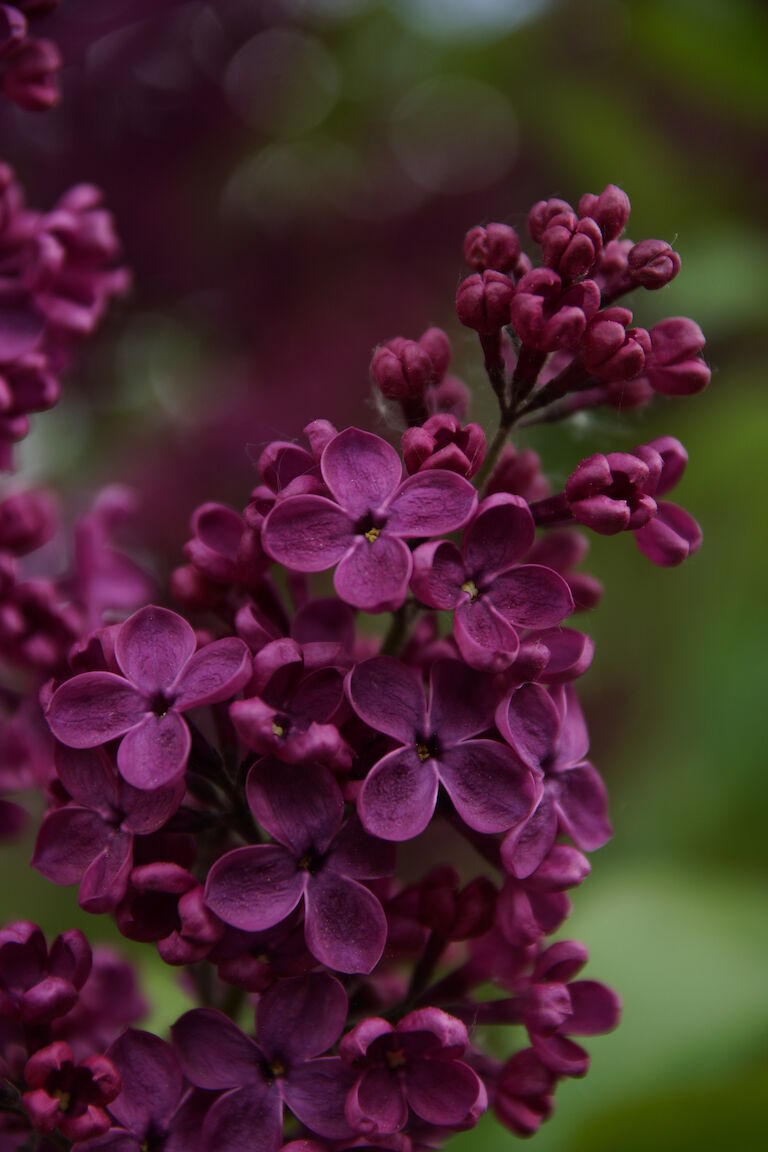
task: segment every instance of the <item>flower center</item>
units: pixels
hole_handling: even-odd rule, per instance
[[[461,590],[468,594],[471,601],[475,601],[479,595],[479,591],[474,581],[470,579],[465,582],[461,585]]]
[[[381,529],[373,527],[364,533],[365,538],[368,542],[372,544],[379,537],[381,533]]]
[[[163,692],[158,692],[151,701],[150,706],[150,711],[160,718],[165,717],[172,706],[174,699],[167,697]]]
[[[355,526],[355,530],[357,534],[362,536],[372,545],[380,536],[385,524],[385,518],[379,515],[369,512],[358,520]]]
[[[278,1078],[284,1076],[286,1072],[286,1067],[280,1058],[277,1058],[269,1064],[270,1071],[275,1078]]]
[[[272,726],[273,734],[280,739],[285,739],[289,729],[289,721],[287,717],[283,716],[276,716],[273,721]]]
[[[388,1067],[392,1072],[404,1067],[407,1063],[407,1058],[405,1052],[401,1047],[387,1052],[385,1057]]]
[[[317,871],[323,858],[318,858],[312,851],[308,851],[298,860],[298,865],[300,869],[313,874]]]
[[[437,739],[434,735],[429,737],[422,737],[417,740],[416,747],[417,756],[422,763],[433,757],[437,757],[439,753]]]
[[[71,1102],[71,1093],[62,1089],[58,1089],[53,1092],[53,1096],[59,1101],[59,1107],[62,1112],[66,1112],[69,1110]]]

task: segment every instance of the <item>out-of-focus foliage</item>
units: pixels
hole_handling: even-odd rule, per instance
[[[683,440],[692,456],[680,497],[704,527],[704,549],[681,570],[669,572],[641,562],[630,539],[595,540],[591,566],[608,587],[605,601],[589,621],[598,651],[586,684],[594,756],[611,789],[615,837],[577,898],[568,931],[591,947],[590,974],[617,987],[625,999],[625,1018],[618,1033],[588,1043],[595,1055],[588,1083],[563,1085],[554,1118],[535,1139],[540,1152],[757,1149],[764,1141],[760,1102],[768,1087],[768,1014],[765,813],[768,803],[764,726],[767,611],[765,330],[768,317],[768,236],[765,226],[768,12],[755,0],[573,0],[569,3],[441,0],[285,0],[247,34],[247,54],[220,66],[210,54],[197,68],[223,77],[220,133],[211,110],[184,144],[162,148],[190,86],[189,37],[173,32],[126,76],[121,107],[109,106],[114,136],[140,157],[130,190],[116,170],[97,109],[84,121],[92,143],[84,172],[105,185],[137,269],[138,295],[52,418],[40,421],[27,461],[39,473],[75,483],[138,478],[164,515],[177,517],[162,539],[184,540],[185,515],[202,497],[243,499],[251,479],[244,440],[293,433],[317,414],[315,393],[341,422],[354,417],[366,401],[367,356],[374,341],[443,321],[455,339],[457,370],[483,387],[475,343],[451,318],[463,229],[483,218],[522,224],[523,206],[540,196],[574,197],[614,181],[627,189],[633,204],[630,234],[673,239],[683,258],[683,273],[661,294],[644,298],[638,322],[649,325],[661,314],[690,314],[704,327],[714,376],[698,402],[661,402],[620,429],[610,414],[527,437],[562,479],[587,452],[637,444],[668,431]],[[2,917],[36,917],[52,932],[82,920],[73,903],[25,871],[23,856],[3,852]],[[9,157],[43,186],[58,158],[52,138],[13,111],[5,138]],[[147,979],[162,1025],[185,1003],[161,966],[148,966]],[[452,1147],[492,1152],[511,1146],[513,1138],[488,1120]],[[97,92],[110,47],[106,40],[73,61]],[[171,493],[140,446],[163,444],[180,478]],[[195,489],[202,446],[215,457]],[[216,23],[194,27],[211,52]],[[154,137],[139,113],[155,99]],[[155,185],[164,218],[151,214]],[[220,461],[238,461],[225,479]]]

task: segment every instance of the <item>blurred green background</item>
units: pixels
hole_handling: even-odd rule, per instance
[[[594,540],[589,566],[606,584],[605,602],[582,624],[597,637],[596,660],[582,684],[596,763],[608,781],[616,838],[597,855],[566,930],[590,948],[589,975],[617,987],[626,1005],[619,1032],[587,1043],[594,1060],[588,1079],[559,1087],[555,1116],[534,1139],[541,1152],[764,1149],[764,1103],[768,1096],[768,937],[766,821],[768,786],[764,707],[768,643],[765,323],[768,316],[768,132],[768,9],[745,0],[587,0],[571,3],[517,0],[299,0],[276,8],[272,37],[252,63],[268,94],[248,89],[249,62],[229,73],[231,98],[244,116],[237,163],[206,151],[199,183],[214,189],[218,215],[209,224],[250,263],[300,241],[302,261],[278,292],[276,330],[252,312],[254,387],[247,396],[271,434],[293,435],[319,412],[312,345],[296,370],[305,390],[278,416],[270,406],[282,383],[279,357],[262,355],[295,298],[314,301],[313,331],[335,332],[341,358],[326,349],[336,377],[322,405],[336,415],[365,413],[367,359],[372,342],[442,321],[454,339],[457,372],[480,389],[483,373],[474,342],[451,315],[464,229],[483,218],[522,224],[531,201],[556,194],[571,199],[615,181],[632,197],[631,235],[673,241],[684,259],[681,276],[666,289],[634,301],[636,321],[647,326],[664,315],[691,315],[706,331],[713,383],[701,397],[661,402],[641,414],[601,415],[526,435],[558,482],[589,452],[629,446],[668,432],[682,439],[692,458],[678,496],[704,526],[703,551],[679,570],[656,570],[627,537]],[[162,445],[183,416],[185,440],[208,418],[212,368],[221,352],[221,327],[201,328],[189,307],[161,313],[159,289],[143,297],[140,276],[136,300],[81,371],[81,391],[39,423],[26,455],[29,472],[69,485],[131,472],[124,440]],[[26,869],[24,852],[2,849],[1,915],[39,919],[51,932],[82,920],[72,893],[52,889]],[[183,999],[170,971],[142,956],[160,1025],[173,1019]],[[236,423],[227,440],[237,465],[207,495],[244,500],[252,477]],[[493,1152],[512,1146],[512,1136],[489,1120],[451,1146]],[[359,324],[350,324],[340,287],[346,275],[364,296]],[[226,330],[231,361],[244,355],[243,335]],[[96,938],[109,933],[109,924],[90,918],[86,928]],[[174,534],[182,540],[192,497]],[[211,292],[213,275],[189,291]]]

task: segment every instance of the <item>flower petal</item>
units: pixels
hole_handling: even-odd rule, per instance
[[[231,1019],[218,1010],[207,1008],[199,1008],[186,1012],[172,1027],[171,1031],[175,1050],[178,1055],[184,1074],[193,1085],[206,1090],[224,1090],[238,1086],[255,1085],[264,1081],[261,1068],[263,1058],[259,1047],[237,1027]]]
[[[245,931],[260,931],[274,926],[287,917],[300,901],[305,887],[307,873],[299,872],[293,857],[280,845],[259,845],[240,848],[229,852],[215,862],[208,875],[205,892],[206,903],[216,915],[227,924]]]
[[[170,711],[163,716],[146,714],[143,720],[124,736],[117,753],[117,764],[121,775],[129,784],[139,789],[153,791],[176,781],[184,772],[189,754],[191,743],[190,733],[184,720],[178,713]]]
[[[172,611],[154,606],[148,606],[138,611],[120,626],[115,641],[115,656],[124,675],[144,694],[150,696],[167,688],[175,681],[186,663],[195,652],[196,644],[194,631],[187,621]]]
[[[562,828],[571,838],[576,846],[583,851],[593,851],[603,846],[613,836],[607,810],[607,795],[604,783],[596,769],[588,761],[556,775],[558,811]]]
[[[371,613],[396,610],[405,601],[412,570],[412,559],[410,551],[403,541],[385,532],[372,542],[362,537],[358,538],[339,564],[334,577],[334,586],[339,597],[349,605]]]
[[[176,1056],[170,1046],[153,1034],[129,1028],[108,1049],[106,1055],[115,1064],[121,1077],[122,1089],[116,1100],[109,1105],[110,1111],[118,1123],[143,1140],[151,1124],[163,1131],[178,1105],[182,1090],[182,1075]]]
[[[480,1081],[475,1071],[462,1061],[440,1061],[425,1060],[415,1062],[406,1079],[406,1094],[409,1105],[420,1118],[428,1123],[450,1128],[459,1125],[468,1117],[481,1091]]]
[[[426,700],[419,673],[390,656],[377,656],[357,664],[347,679],[347,694],[354,710],[360,719],[378,731],[394,737],[405,744],[415,743],[417,737],[426,731]]]
[[[563,578],[552,570],[540,565],[521,565],[496,578],[487,594],[488,598],[502,615],[511,623],[522,627],[545,628],[555,625],[573,611],[574,603],[569,587]]]
[[[71,798],[77,804],[111,814],[119,805],[118,776],[112,760],[104,749],[73,749],[57,743],[54,752],[56,774]]]
[[[326,972],[315,972],[293,978],[282,979],[273,984],[260,998],[257,1013],[257,1030],[260,1042],[269,1058],[283,1057],[290,1065],[319,1056],[333,1046],[339,1038],[346,1022],[348,1007],[347,995],[341,983]]]
[[[55,737],[68,747],[81,749],[96,747],[122,735],[139,722],[147,712],[147,703],[140,693],[122,677],[106,672],[89,672],[74,677],[60,686],[54,694],[45,716]]]
[[[187,663],[172,689],[174,696],[174,708],[181,711],[226,700],[235,695],[247,682],[251,673],[251,659],[249,651],[243,641],[232,636],[208,644],[198,650]]]
[[[599,982],[588,980],[572,981],[568,986],[572,1007],[572,1014],[562,1029],[570,1035],[586,1036],[603,1034],[615,1028],[618,1024],[621,1012],[621,1001],[614,991]]]
[[[489,740],[471,740],[451,748],[441,754],[439,765],[440,778],[458,813],[470,827],[485,834],[506,831],[525,820],[531,812],[535,793],[534,782],[530,771],[523,767],[515,755],[502,744]]]
[[[454,616],[454,636],[461,655],[470,667],[496,672],[501,671],[513,664],[518,654],[520,645],[517,633],[513,627],[482,594],[474,600],[466,600],[457,607]]]
[[[529,819],[520,827],[507,834],[501,844],[501,858],[506,871],[517,878],[526,878],[534,872],[544,860],[555,841],[558,828],[557,811],[550,791],[545,789],[539,804]]]
[[[437,734],[442,746],[454,744],[492,727],[495,703],[497,696],[492,678],[469,668],[459,660],[439,659],[432,666],[430,677],[430,702],[428,722],[428,732]]]
[[[332,567],[341,559],[353,541],[353,521],[338,505],[323,497],[307,495],[289,497],[275,505],[265,520],[262,530],[262,541],[265,550],[272,559],[295,571],[316,572]]]
[[[533,545],[535,534],[535,524],[527,502],[522,497],[503,493],[497,493],[483,500],[474,519],[464,532],[462,547],[465,563],[473,578],[482,577],[486,580],[512,567]]]
[[[549,693],[540,685],[528,683],[513,691],[498,707],[496,713],[496,724],[503,737],[525,764],[531,768],[537,768],[553,752],[557,744],[560,728],[560,714]]]
[[[356,1081],[356,1072],[336,1057],[308,1061],[291,1070],[285,1081],[283,1090],[286,1101],[291,1110],[302,1123],[312,1131],[328,1139],[339,1140],[351,1137],[354,1133],[345,1116],[346,1097]]]
[[[287,770],[283,764],[269,757],[252,766],[247,779],[246,791],[249,804],[258,823],[298,858],[308,851],[318,854],[323,854],[341,826],[344,808],[343,798],[338,785],[328,769],[316,764],[298,764]]]
[[[635,532],[636,543],[645,556],[658,566],[669,567],[676,566],[700,548],[702,540],[702,531],[696,520],[683,508],[668,502],[661,502],[658,506],[657,515],[645,525]]]
[[[53,883],[64,885],[79,883],[90,864],[104,849],[111,835],[111,830],[99,814],[89,809],[71,805],[47,812],[39,829],[31,863],[34,868]]]
[[[254,1085],[223,1094],[213,1105],[207,1115],[203,1125],[203,1140],[205,1148],[221,1152],[277,1152],[282,1142],[282,1102],[277,1086]]]
[[[90,864],[83,877],[78,894],[78,904],[86,911],[93,914],[101,914],[113,911],[124,897],[128,886],[128,880],[133,863],[133,835],[116,830],[109,839],[104,849]]]
[[[314,957],[332,970],[347,973],[370,973],[381,958],[386,941],[387,927],[386,917],[377,898],[359,882],[327,870],[311,878],[307,885],[305,900],[305,935],[307,946]]]
[[[402,464],[396,450],[380,437],[356,428],[347,428],[329,442],[322,455],[321,468],[325,483],[338,503],[355,520],[383,507],[399,485],[402,475]]]
[[[462,598],[461,586],[467,579],[466,569],[459,549],[451,541],[441,541],[423,544],[416,548],[413,554],[413,574],[411,580],[411,588],[415,596],[425,605],[446,611],[455,608]]]
[[[427,471],[411,476],[403,482],[389,508],[387,519],[387,532],[408,538],[438,536],[461,528],[471,517],[477,505],[477,492],[469,481],[453,472]]]
[[[369,833],[384,840],[403,841],[416,837],[427,827],[434,811],[438,789],[438,772],[433,760],[421,762],[414,747],[394,751],[379,761],[369,773],[364,782],[358,798],[358,813],[364,826]]]
[[[346,1115],[350,1123],[356,1130],[375,1135],[391,1134],[403,1128],[408,1120],[408,1108],[401,1084],[383,1066],[366,1069],[347,1097]]]

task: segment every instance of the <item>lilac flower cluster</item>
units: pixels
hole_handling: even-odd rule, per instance
[[[110,1036],[109,1015],[85,1007],[86,945],[75,933],[47,950],[36,928],[15,925],[0,940],[4,1093],[0,1113],[20,1149],[30,1129],[74,1151],[338,1152],[349,1147],[421,1152],[474,1125],[489,1107],[510,1130],[528,1136],[551,1114],[556,1083],[586,1073],[590,1059],[577,1038],[607,1032],[619,1021],[619,999],[603,984],[579,977],[588,957],[583,945],[558,938],[593,852],[611,837],[605,786],[589,758],[589,738],[575,684],[593,660],[593,642],[568,619],[600,601],[600,584],[578,568],[589,545],[582,528],[608,535],[631,530],[643,554],[660,566],[676,565],[700,546],[701,532],[688,512],[662,500],[683,475],[686,452],[672,437],[582,460],[560,492],[552,492],[536,455],[507,443],[512,428],[563,418],[580,409],[697,392],[709,378],[696,325],[680,318],[644,331],[615,300],[634,287],[659,288],[677,274],[680,257],[662,242],[624,240],[630,202],[611,185],[601,195],[535,204],[528,225],[542,262],[534,266],[513,229],[500,223],[473,228],[464,245],[472,272],[457,290],[457,316],[477,333],[501,419],[493,442],[467,417],[468,391],[448,370],[452,351],[443,331],[390,340],[375,351],[370,371],[383,411],[402,420],[402,455],[382,436],[317,419],[305,428],[305,443],[274,441],[260,454],[257,483],[242,511],[208,502],[194,512],[184,562],[170,580],[176,608],[151,603],[144,573],[108,543],[124,494],[107,492],[79,531],[76,575],[52,589],[47,623],[15,633],[0,610],[0,638],[12,658],[37,664],[47,735],[40,733],[47,809],[37,835],[32,865],[56,885],[75,885],[85,911],[111,914],[124,937],[155,945],[166,964],[182,967],[199,1004],[176,1021],[170,1042],[132,1029]],[[53,530],[46,500],[27,493],[0,504],[0,544],[9,558],[9,605],[18,591],[12,565]],[[502,1060],[486,1049],[484,1027],[515,1024],[525,1039]]]

